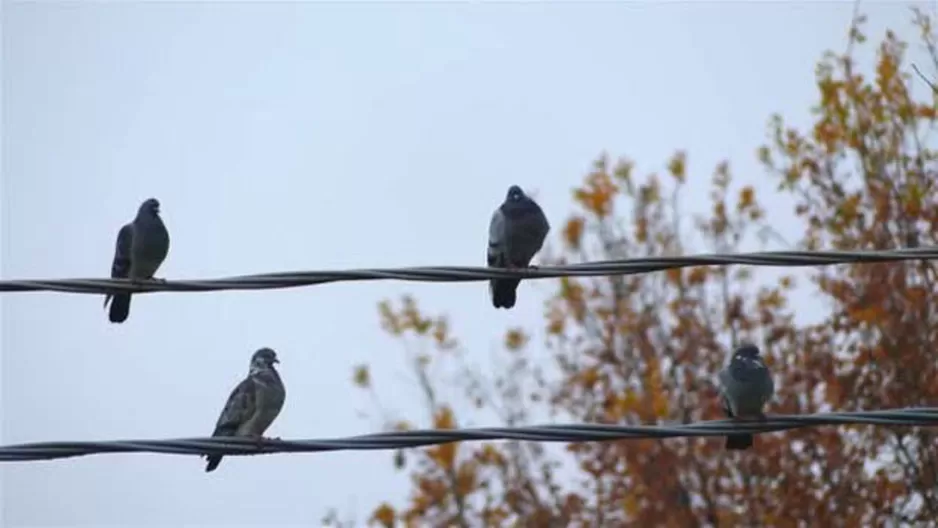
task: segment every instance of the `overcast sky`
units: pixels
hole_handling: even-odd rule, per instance
[[[720,159],[730,159],[741,182],[773,189],[753,157],[774,111],[803,126],[814,98],[814,64],[826,48],[843,49],[852,2],[557,4],[301,4],[3,3],[2,17],[2,276],[7,279],[107,276],[118,229],[147,197],[158,197],[173,242],[160,276],[183,279],[286,270],[446,264],[482,265],[489,217],[512,183],[536,193],[557,233],[571,208],[570,192],[601,150],[634,158],[641,173],[661,169],[675,148],[688,149],[690,171],[703,180]],[[135,298],[126,324],[109,324],[100,296],[41,293],[5,294],[2,305],[2,443],[208,436],[230,390],[246,374],[250,354],[269,345],[280,354],[288,402],[268,434],[288,438],[332,437],[373,432],[379,424],[356,414],[372,404],[349,383],[353,364],[370,362],[387,401],[402,417],[423,418],[417,392],[402,384],[404,349],[381,332],[374,307],[379,300],[412,291],[430,312],[448,312],[471,357],[483,364],[506,326],[538,324],[549,282],[521,285],[519,306],[509,312],[492,310],[484,283],[428,284],[372,282],[259,292],[153,294]],[[390,452],[228,457],[214,474],[196,457],[130,454],[2,465],[2,526],[314,526],[331,505],[364,521],[380,499],[400,504],[409,490],[406,477],[392,471]],[[890,26],[912,40],[907,3],[865,4],[874,41]],[[792,240],[797,234],[786,202],[768,206]]]

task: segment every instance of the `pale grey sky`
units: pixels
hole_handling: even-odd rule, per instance
[[[159,197],[173,244],[159,276],[196,278],[299,269],[446,264],[482,265],[489,217],[513,182],[535,193],[557,232],[571,209],[570,193],[601,149],[636,159],[640,173],[661,169],[675,148],[688,150],[690,171],[703,178],[720,159],[729,158],[740,181],[772,186],[753,158],[771,112],[779,111],[795,124],[807,124],[816,61],[826,48],[842,49],[852,2],[544,4],[65,3],[3,2],[2,12],[2,278],[107,276],[117,231],[147,196]],[[416,284],[379,282],[331,285],[283,291],[148,295],[135,298],[126,324],[109,324],[99,296],[40,293],[2,296],[2,444],[35,441],[189,437],[209,434],[228,393],[246,373],[250,354],[261,345],[277,349],[288,393],[286,406],[268,434],[291,439],[371,433],[379,424],[356,416],[371,403],[349,384],[352,366],[366,361],[402,416],[424,417],[416,392],[399,381],[404,370],[402,349],[377,325],[376,302],[411,291],[433,312],[447,312],[471,355],[483,364],[507,325],[537,325],[549,283],[521,285],[519,305],[511,312],[491,310],[485,284]],[[409,481],[391,470],[390,452],[229,457],[210,475],[199,458],[132,454],[32,463],[6,463],[1,467],[3,526],[314,526],[331,505],[364,519],[380,500],[404,501]],[[911,39],[907,2],[865,4],[874,41],[890,26]],[[769,210],[794,239],[788,203],[769,203]]]

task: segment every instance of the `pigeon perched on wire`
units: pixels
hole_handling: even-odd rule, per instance
[[[274,365],[280,363],[274,350],[264,347],[256,351],[252,356],[248,375],[231,393],[220,415],[212,437],[230,436],[255,438],[260,448],[264,440],[263,434],[279,414],[285,401],[285,387]],[[222,455],[207,455],[206,473],[216,469],[222,459]]]
[[[760,355],[760,351],[755,345],[747,344],[736,349],[728,365],[718,373],[718,378],[723,410],[728,417],[735,419],[745,419],[749,418],[766,419],[762,409],[774,393],[774,382],[768,369]],[[753,445],[754,439],[752,434],[734,434],[727,436],[726,450],[745,450]]]
[[[548,221],[539,205],[524,193],[518,185],[512,185],[508,190],[505,201],[495,210],[490,223],[487,256],[488,266],[511,269],[526,268],[534,256],[542,247],[550,228]],[[521,279],[492,279],[489,286],[493,307],[509,309],[515,305],[517,288]]]
[[[170,241],[168,232],[160,216],[160,202],[154,198],[149,198],[141,204],[134,220],[121,228],[118,234],[111,271],[111,278],[128,278],[132,281],[151,279],[168,254]],[[110,300],[109,320],[113,323],[122,323],[128,318],[132,293],[122,293],[106,294],[104,302],[106,308]]]

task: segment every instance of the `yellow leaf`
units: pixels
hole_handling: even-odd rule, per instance
[[[741,189],[740,194],[739,201],[737,206],[737,210],[741,212],[755,205],[754,190],[752,186],[746,186]]]
[[[407,431],[413,429],[410,423],[404,420],[399,420],[393,426],[394,431]]]
[[[458,495],[465,496],[472,492],[477,486],[477,477],[475,463],[470,461],[471,462],[461,464],[457,472],[455,490]]]
[[[633,494],[630,493],[624,497],[621,502],[624,513],[629,518],[633,517],[639,510],[639,506],[637,501]]]
[[[598,369],[595,367],[590,367],[579,374],[581,382],[584,387],[588,389],[592,389],[598,381],[599,379]]]
[[[455,344],[449,337],[449,328],[448,321],[444,318],[439,318],[435,323],[432,334],[435,341],[440,348],[448,348]]]
[[[572,250],[577,250],[580,248],[581,241],[584,230],[585,220],[581,217],[574,217],[567,221],[563,234],[564,239]]]
[[[434,447],[429,449],[429,457],[433,460],[443,469],[447,470],[451,469],[454,465],[457,443],[452,442]]]
[[[635,222],[635,237],[637,242],[642,243],[646,242],[648,238],[648,223],[647,219],[643,218],[638,218]]]
[[[628,389],[625,394],[621,399],[621,404],[624,411],[629,412],[633,412],[637,408],[639,401],[635,391]]]
[[[838,208],[841,222],[845,225],[849,225],[855,222],[858,215],[860,201],[861,197],[859,193],[853,193],[842,202]]]
[[[632,171],[635,164],[630,160],[622,158],[617,162],[613,173],[616,178],[625,185],[628,193],[630,196],[634,191],[631,179]]]
[[[603,167],[593,172],[586,177],[586,181],[583,188],[574,190],[574,198],[589,211],[598,216],[603,217],[611,215],[613,211],[613,200],[618,190],[618,188]]]
[[[500,451],[491,444],[486,444],[483,448],[481,452],[476,455],[480,463],[498,466],[505,466],[506,460]]]
[[[547,328],[547,333],[551,335],[559,335],[563,333],[565,326],[565,321],[562,315],[555,315],[550,318]]]
[[[356,385],[362,388],[366,388],[370,387],[370,374],[369,369],[367,365],[358,365],[354,370],[353,380]]]
[[[669,412],[669,403],[664,394],[660,391],[656,391],[652,397],[652,409],[657,417],[666,417]]]
[[[435,414],[434,419],[434,427],[438,429],[453,429],[455,426],[455,420],[452,412],[449,407],[444,405],[439,408]]]
[[[766,146],[760,146],[757,151],[757,157],[762,164],[768,165],[772,165],[772,161],[771,150]]]
[[[399,317],[394,312],[389,301],[385,300],[380,302],[378,306],[381,325],[384,329],[384,330],[393,335],[401,335],[402,329]]]
[[[848,310],[849,317],[858,322],[873,324],[880,320],[882,313],[882,309],[878,306],[869,306]]]
[[[659,202],[661,198],[660,188],[657,176],[653,175],[649,177],[649,183],[640,187],[640,199],[643,204],[649,205],[654,204]]]
[[[522,348],[528,342],[528,336],[520,329],[510,329],[505,336],[505,345],[508,350],[516,351]]]
[[[906,192],[905,213],[910,217],[917,217],[921,214],[923,193],[920,187],[915,184],[910,184]]]
[[[373,513],[371,518],[370,523],[376,522],[387,528],[392,528],[394,525],[396,514],[395,509],[386,503],[382,503]]]
[[[683,151],[677,151],[668,164],[668,170],[677,181],[683,183],[686,177],[686,153]]]

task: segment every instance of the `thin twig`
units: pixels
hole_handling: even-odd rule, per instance
[[[918,74],[925,83],[929,85],[929,86],[935,94],[938,94],[938,86],[927,78],[913,62],[912,66],[913,70]]]

